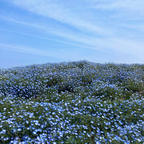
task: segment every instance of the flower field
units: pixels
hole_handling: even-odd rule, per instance
[[[21,144],[33,143],[40,144],[85,144],[132,144],[130,143],[139,144],[144,144],[144,65],[132,64],[134,65],[116,64],[98,64],[85,61],[81,61],[79,62],[74,62],[54,64],[35,65],[10,69],[0,70],[0,143]]]

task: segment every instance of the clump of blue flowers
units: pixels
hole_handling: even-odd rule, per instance
[[[97,144],[106,143],[144,143],[144,132],[143,128],[144,124],[144,116],[143,112],[144,106],[144,65],[135,64],[131,65],[119,64],[121,65],[111,64],[97,64],[85,61],[78,62],[54,64],[35,65],[24,67],[2,70],[0,70],[0,143],[56,143],[99,143]]]

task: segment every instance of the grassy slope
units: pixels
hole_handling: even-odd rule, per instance
[[[143,112],[144,104],[144,65],[130,65],[98,64],[82,61],[83,62],[78,62],[55,64],[38,65],[21,68],[17,68],[0,71],[0,143],[28,142],[58,143],[115,143],[144,143],[144,116]]]

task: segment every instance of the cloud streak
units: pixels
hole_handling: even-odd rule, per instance
[[[67,60],[76,59],[78,58],[72,55],[71,54],[71,58],[68,57],[70,57],[69,53],[68,53],[64,55],[63,55],[59,52],[61,51],[55,52],[48,50],[42,50],[30,47],[25,46],[17,45],[10,44],[0,43],[0,49],[8,49],[6,50],[14,51],[20,53],[33,55],[37,56],[46,57],[55,57],[61,59],[63,61],[67,59]]]
[[[144,3],[144,1],[142,0],[124,0],[126,1],[118,0],[114,1],[116,0],[93,0],[91,1],[94,7],[97,8],[105,10],[117,10],[124,11],[122,10],[130,11],[143,13],[144,11],[143,7]]]
[[[81,44],[75,44],[75,46],[79,47],[83,46],[83,48],[95,50],[106,51],[110,51],[108,50],[114,51],[120,53],[126,54],[130,56],[132,56],[136,58],[141,59],[143,58],[144,48],[144,43],[139,41],[129,40],[131,39],[126,39],[118,37],[107,37],[95,38],[91,36],[85,36],[81,34],[74,35],[74,33],[65,32],[61,32],[56,29],[57,30],[50,29],[52,28],[47,28],[47,26],[41,25],[37,23],[33,23],[19,20],[12,18],[3,17],[5,20],[10,21],[15,23],[20,24],[37,29],[38,29],[45,33],[50,33],[64,38],[70,40],[73,45],[76,42]],[[42,56],[51,56],[47,54],[49,53],[42,50],[38,50],[20,46],[13,46],[13,48],[19,50],[23,50],[23,52],[28,52],[35,54],[39,54]],[[60,55],[56,55],[60,58],[62,57]],[[7,45],[7,48],[11,46],[9,45]],[[54,54],[55,53],[51,54],[54,55]],[[136,52],[137,50],[137,54]],[[6,48],[6,45],[5,46]]]
[[[106,29],[95,23],[94,25],[94,23],[87,20],[87,17],[81,17],[82,15],[82,13],[77,13],[75,9],[72,9],[72,7],[68,5],[67,8],[65,5],[69,3],[69,2],[66,1],[62,2],[59,3],[57,0],[46,0],[48,1],[42,0],[30,0],[32,1],[27,0],[23,1],[15,0],[13,1],[12,2],[18,6],[19,6],[29,11],[42,16],[54,19],[60,22],[65,23],[74,27],[80,30],[83,30],[93,32],[100,34],[110,34],[111,32]],[[74,6],[76,6],[79,8],[77,9],[82,9],[82,7],[79,7],[79,3],[75,1],[74,2]],[[85,4],[83,1],[81,4]],[[84,11],[85,14],[88,12]],[[86,9],[87,11],[90,9]],[[79,10],[78,12],[80,12]]]
[[[20,45],[10,44],[4,43],[0,43],[0,50],[7,50],[16,52],[24,54],[28,54],[42,57],[54,57],[60,59],[62,60],[60,61],[71,60],[79,60],[79,55],[72,53],[70,52],[72,51],[66,51],[60,50],[56,51],[50,50],[37,49],[32,47]]]
[[[56,43],[67,44],[68,48],[69,49],[73,47],[77,48],[81,48],[89,50],[93,50],[102,52],[106,52],[111,51],[111,57],[115,53],[122,55],[127,55],[140,62],[144,61],[143,55],[144,51],[144,42],[141,40],[144,38],[144,34],[142,32],[144,29],[143,25],[144,23],[144,8],[143,10],[144,1],[140,0],[135,1],[133,0],[124,0],[126,1],[118,0],[117,1],[111,0],[71,0],[67,1],[65,0],[61,1],[55,0],[26,0],[22,1],[16,0],[5,0],[10,4],[16,8],[27,12],[35,16],[31,16],[23,13],[19,15],[17,13],[12,15],[8,16],[8,14],[0,16],[0,20],[7,21],[11,23],[15,23],[17,25],[26,27],[34,29],[37,34],[37,36],[27,33],[23,31],[20,33],[29,36],[36,37],[40,39],[52,41]],[[46,51],[29,47],[21,46],[25,44],[20,45],[1,44],[0,46],[2,46],[23,52],[30,53],[38,54],[42,56],[49,56],[49,55],[49,51]],[[61,58],[68,58],[68,56],[62,56],[56,52],[51,54]],[[50,36],[55,36],[56,39],[51,38],[49,39]],[[39,17],[41,17],[45,20],[40,21]],[[25,16],[24,20],[19,16],[23,17],[24,14]],[[41,35],[39,36],[39,32]],[[74,58],[74,54],[72,57]]]

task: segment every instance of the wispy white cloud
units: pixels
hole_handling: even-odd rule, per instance
[[[32,54],[32,55],[47,56],[51,56],[52,55],[49,51],[45,51],[33,48],[29,47],[14,45],[10,44],[0,43],[0,49],[8,49],[19,52],[24,53]]]
[[[16,34],[21,36],[25,36],[35,38],[42,40],[46,40],[56,42],[56,43],[70,45],[76,47],[80,47],[78,48],[83,47],[89,48],[89,47],[81,43],[75,43],[77,42],[74,43],[70,38],[70,41],[62,40],[54,38],[51,38],[47,36],[36,35],[28,32],[23,32],[19,31],[19,32],[13,30],[1,29],[0,30],[3,34],[3,32],[6,33],[11,33]],[[28,25],[27,23],[27,26],[31,26],[33,25]],[[62,35],[56,34],[54,34],[60,36]],[[36,28],[35,26],[34,28]]]
[[[55,35],[66,39],[72,41],[71,43],[75,44],[75,46],[78,46],[79,48],[81,43],[82,44],[85,49],[85,47],[87,48],[91,48],[95,47],[96,48],[96,47],[95,42],[96,44],[96,38],[91,37],[93,36],[89,36],[79,33],[75,33],[68,31],[65,29],[61,31],[61,30],[49,27],[44,24],[42,26],[42,24],[30,22],[22,21],[18,19],[2,16],[0,18],[1,18],[10,22],[13,22],[14,23],[23,25],[37,29],[43,32],[44,33],[53,34]],[[98,50],[100,48],[98,47],[97,47]],[[76,43],[80,43],[79,45]]]
[[[125,18],[134,20],[132,19],[140,20],[138,19],[143,19],[144,15],[144,10],[143,5],[144,7],[144,1],[142,0],[123,0],[125,1],[119,0],[92,0],[91,3],[92,5],[91,6],[97,10],[103,10],[108,12],[109,11],[113,11],[112,17],[113,16],[115,18],[117,17],[118,18],[120,17],[124,19]]]
[[[139,38],[139,34],[135,35],[135,36],[132,40],[130,36],[132,31],[128,28],[135,29],[138,33],[138,31],[143,30],[144,14],[144,8],[143,10],[144,0],[138,0],[137,1],[131,0],[124,0],[126,1],[118,0],[72,0],[67,1],[65,0],[61,1],[57,0],[23,0],[25,1],[13,0],[14,1],[6,0],[9,2],[23,9],[36,15],[43,16],[45,20],[54,19],[57,23],[61,23],[62,27],[58,27],[54,25],[51,27],[48,21],[41,23],[37,20],[33,21],[29,21],[25,19],[23,20],[17,17],[9,17],[1,16],[0,18],[4,20],[36,29],[40,31],[44,34],[49,34],[57,36],[64,39],[62,40],[57,39],[56,41],[67,43],[74,46],[79,48],[80,46],[84,48],[102,51],[113,51],[121,54],[125,54],[131,57],[135,60],[136,59],[140,61],[144,61],[143,57],[144,49],[144,42]],[[17,46],[11,46],[15,49],[22,50],[20,51],[44,55],[48,55],[49,51],[37,50],[33,49],[15,45]],[[128,20],[132,18],[136,24],[131,24]],[[138,16],[140,22],[136,20]],[[73,32],[73,28],[75,28],[79,31],[74,30]],[[58,57],[62,57],[61,56],[57,54]],[[104,18],[103,15],[107,15]],[[66,27],[67,24],[70,27]],[[7,47],[11,47],[8,44]],[[40,38],[45,38],[44,36]],[[122,33],[121,35],[118,33]],[[141,27],[137,26],[140,25]],[[122,29],[125,28],[125,30]]]
[[[60,51],[56,52],[56,51],[47,50],[43,50],[30,47],[18,45],[10,44],[0,43],[0,49],[10,49],[8,50],[18,52],[20,53],[33,55],[45,57],[55,57],[60,59],[64,61],[65,60],[69,60],[78,58],[76,57],[75,56],[71,54],[70,56],[69,53],[65,53],[63,56],[61,52],[60,54]]]
[[[132,23],[127,23],[128,20],[143,20],[144,22],[144,7],[143,9],[144,1],[142,0],[124,0],[126,1],[118,0],[94,0],[88,1],[90,0],[67,1],[65,0],[60,2],[57,0],[33,0],[29,1],[29,0],[22,1],[16,0],[11,1],[11,2],[20,7],[35,14],[54,19],[60,22],[65,23],[74,27],[75,27],[84,32],[90,32],[89,35],[94,34],[98,34],[102,36],[114,37],[118,35],[118,32],[116,35],[116,31],[121,28],[121,25],[125,24],[130,27],[131,27]],[[103,15],[99,15],[100,11],[103,10],[108,10],[104,13],[103,11],[104,16],[107,12],[108,17],[103,18]],[[54,31],[54,29],[50,28],[49,31]],[[106,24],[107,21],[110,24]],[[109,12],[109,10],[111,11],[113,12]]]
[[[79,3],[79,1],[73,1],[73,3],[70,1],[62,1],[60,2],[56,0],[46,0],[48,1],[42,0],[33,0],[29,1],[29,0],[22,1],[16,0],[11,1],[11,2],[23,8],[36,14],[41,15],[45,17],[51,18],[63,23],[65,23],[72,26],[77,28],[78,29],[93,32],[100,34],[110,34],[111,32],[107,29],[106,29],[99,24],[88,21],[88,17],[91,15],[87,15],[89,9],[84,9],[86,8],[82,5],[86,6],[84,2]],[[70,3],[74,4],[75,7],[77,7],[78,11],[68,4]],[[80,10],[84,11],[83,12],[83,13],[80,13]],[[85,16],[85,18],[83,15],[84,12]]]
[[[56,29],[54,30],[49,29],[51,28],[47,28],[47,26],[38,24],[39,23],[35,23],[18,20],[17,19],[4,17],[4,19],[15,23],[24,25],[41,30],[42,32],[49,33],[62,37],[69,40],[74,43],[77,42],[81,44],[75,44],[79,49],[80,45],[84,46],[83,47],[83,48],[95,50],[106,51],[110,51],[111,49],[112,53],[114,51],[118,53],[125,54],[126,54],[136,59],[140,59],[142,62],[144,50],[144,42],[133,40],[128,39],[119,37],[107,37],[95,38],[91,36],[87,35],[79,34],[75,35],[74,33],[64,32],[63,31],[61,32]],[[16,46],[12,46],[16,51],[17,50],[20,50],[24,52],[28,52],[36,54],[39,54],[44,56],[48,56],[48,52],[47,51],[39,50],[32,49],[28,47]],[[7,47],[11,47],[11,46],[11,45],[6,45]],[[60,54],[59,56],[58,54],[57,57],[61,58]],[[55,53],[51,54],[49,55],[55,55]]]
[[[51,50],[45,50],[31,47],[27,46],[12,44],[8,43],[10,44],[4,43],[0,43],[0,50],[4,49],[4,50],[8,49],[7,50],[16,52],[24,54],[28,54],[42,57],[54,57],[60,59],[62,60],[60,61],[71,60],[79,60],[79,55],[75,53],[71,53],[71,51],[67,51],[59,50],[55,51]]]
[[[144,6],[144,1],[142,0],[124,0],[126,1],[118,0],[92,0],[93,1],[91,1],[93,5],[94,3],[93,7],[94,6],[97,8],[111,10],[117,9],[118,10],[124,10],[131,11],[140,12],[141,14],[141,11],[144,15],[143,11],[144,13],[143,4]]]

